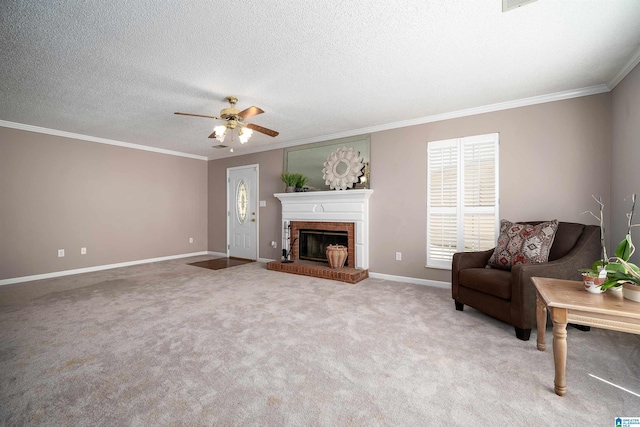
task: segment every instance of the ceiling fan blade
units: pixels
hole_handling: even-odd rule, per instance
[[[238,113],[238,116],[243,119],[246,119],[263,113],[265,112],[261,109],[257,107],[253,106],[250,107]]]
[[[192,113],[177,112],[173,113],[177,115],[182,115],[200,117],[209,118],[221,120],[221,118],[214,116],[205,115]]]
[[[217,137],[215,130],[213,133],[208,136],[208,138],[216,138],[216,135]]]
[[[267,135],[273,137],[279,136],[279,132],[257,125],[250,123],[246,123],[246,127],[253,130]]]

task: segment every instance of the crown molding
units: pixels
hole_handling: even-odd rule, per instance
[[[211,157],[210,160],[214,160],[259,152],[285,148],[319,142],[360,135],[418,125],[452,119],[499,111],[545,103],[610,92],[608,85],[603,84],[594,86],[559,92],[488,105],[428,116],[369,127],[298,140],[272,144],[267,147],[258,147],[249,149],[240,153],[228,153],[222,156]]]
[[[613,90],[624,78],[628,74],[640,63],[640,47],[639,47],[628,63],[620,71],[607,85],[609,90]]]
[[[63,131],[41,127],[8,121],[0,120],[0,126],[10,128],[27,131],[62,137],[81,140],[91,142],[117,146],[139,150],[148,151],[163,154],[200,160],[208,160],[207,156],[201,156],[164,149],[114,140]]]
[[[63,137],[159,153],[201,160],[215,160],[266,151],[349,137],[406,127],[481,114],[563,100],[609,92],[620,81],[640,62],[640,49],[627,65],[610,83],[537,96],[439,114],[363,128],[329,134],[293,141],[287,141],[266,146],[250,147],[234,153],[226,152],[219,156],[201,156],[142,145],[56,130],[35,126],[0,120],[0,126]]]

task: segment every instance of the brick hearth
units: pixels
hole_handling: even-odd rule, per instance
[[[354,284],[368,277],[368,270],[357,269],[352,267],[345,267],[338,269],[332,269],[326,264],[318,262],[302,260],[297,260],[291,263],[283,263],[279,261],[274,261],[267,263],[267,268],[271,270],[309,276],[329,279]]]

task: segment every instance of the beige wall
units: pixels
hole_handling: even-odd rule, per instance
[[[258,212],[259,220],[259,258],[266,259],[280,259],[281,251],[281,209],[279,200],[272,195],[284,191],[284,185],[280,179],[283,169],[284,150],[280,149],[265,152],[210,161],[208,165],[208,182],[209,190],[208,213],[209,222],[208,233],[208,246],[210,251],[223,253],[227,253],[226,216],[226,180],[227,168],[232,167],[259,164],[259,200],[266,201],[266,207],[260,207]],[[278,246],[275,250],[271,245],[271,241],[276,241]]]
[[[612,136],[611,209],[608,210],[612,226],[608,244],[613,248],[624,238],[626,232],[626,213],[630,211],[631,204],[629,196],[635,192],[640,198],[640,65],[637,65],[616,87],[612,93],[612,113],[613,117]],[[640,264],[640,228],[633,228],[632,235],[635,244],[638,249],[632,258],[633,263]],[[637,203],[635,213],[635,223],[640,223],[640,203]]]
[[[427,142],[458,137],[498,132],[500,136],[500,217],[512,220],[537,220],[556,219],[575,222],[594,223],[594,218],[582,214],[585,210],[596,209],[590,195],[608,195],[610,170],[610,94],[602,94],[484,114],[375,133],[371,137],[371,182],[374,193],[371,199],[371,236],[370,265],[373,272],[450,282],[450,270],[425,269]],[[395,251],[402,252],[403,261],[395,261]]]
[[[198,160],[0,127],[0,279],[13,278],[102,265],[203,251],[207,251],[207,161]],[[65,249],[65,258],[57,258],[57,249]],[[87,247],[87,255],[80,255],[80,247]],[[194,244],[189,244],[189,237],[194,237]]]
[[[595,224],[591,216],[581,214],[586,210],[596,210],[590,195],[603,195],[607,204],[610,185],[610,139],[611,131],[610,94],[596,95],[386,131],[371,134],[371,185],[374,192],[370,200],[370,272],[450,282],[450,270],[425,269],[426,247],[426,150],[428,141],[495,132],[500,132],[500,217],[515,220],[556,219]],[[280,248],[273,250],[267,245],[272,240],[280,241],[280,203],[271,195],[284,189],[279,177],[283,167],[283,150],[274,151],[209,162],[209,250],[226,252],[225,179],[227,167],[259,163],[260,167],[260,200],[267,200],[267,208],[260,209],[260,257],[279,260]],[[395,261],[396,251],[402,252],[402,261]]]
[[[280,259],[280,203],[272,194],[285,190],[279,176],[283,169],[283,149],[208,162],[4,128],[0,128],[0,279],[202,251],[226,252],[226,168],[259,163],[260,198],[268,204],[259,210],[259,258]],[[543,219],[596,223],[582,211],[597,209],[590,195],[603,195],[611,211],[613,236],[619,240],[625,232],[620,220],[629,206],[620,200],[639,188],[640,172],[636,166],[640,157],[640,70],[637,66],[610,94],[596,95],[379,132],[371,134],[371,186],[370,267],[371,272],[449,282],[450,271],[425,268],[426,202],[426,141],[495,132],[500,133],[500,217],[514,220]],[[56,258],[59,247],[67,250],[66,258]],[[394,261],[396,251],[403,252],[403,261]],[[88,247],[88,255],[79,255],[82,246]],[[275,250],[269,245],[274,239],[279,244]],[[195,244],[188,244],[188,237],[195,237]]]

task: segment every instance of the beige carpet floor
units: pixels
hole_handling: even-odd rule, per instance
[[[457,313],[448,290],[369,278],[355,285],[270,271],[257,262],[215,271],[186,264],[207,259],[196,257],[0,287],[0,424],[10,426],[184,425],[257,426],[613,426],[616,416],[640,416],[640,397],[592,377],[594,376],[640,394],[640,336],[591,328],[590,332],[568,329],[567,396],[554,395],[552,351],[536,351],[534,330],[530,342],[517,340],[511,327],[469,308]],[[550,327],[546,339],[551,350]]]

